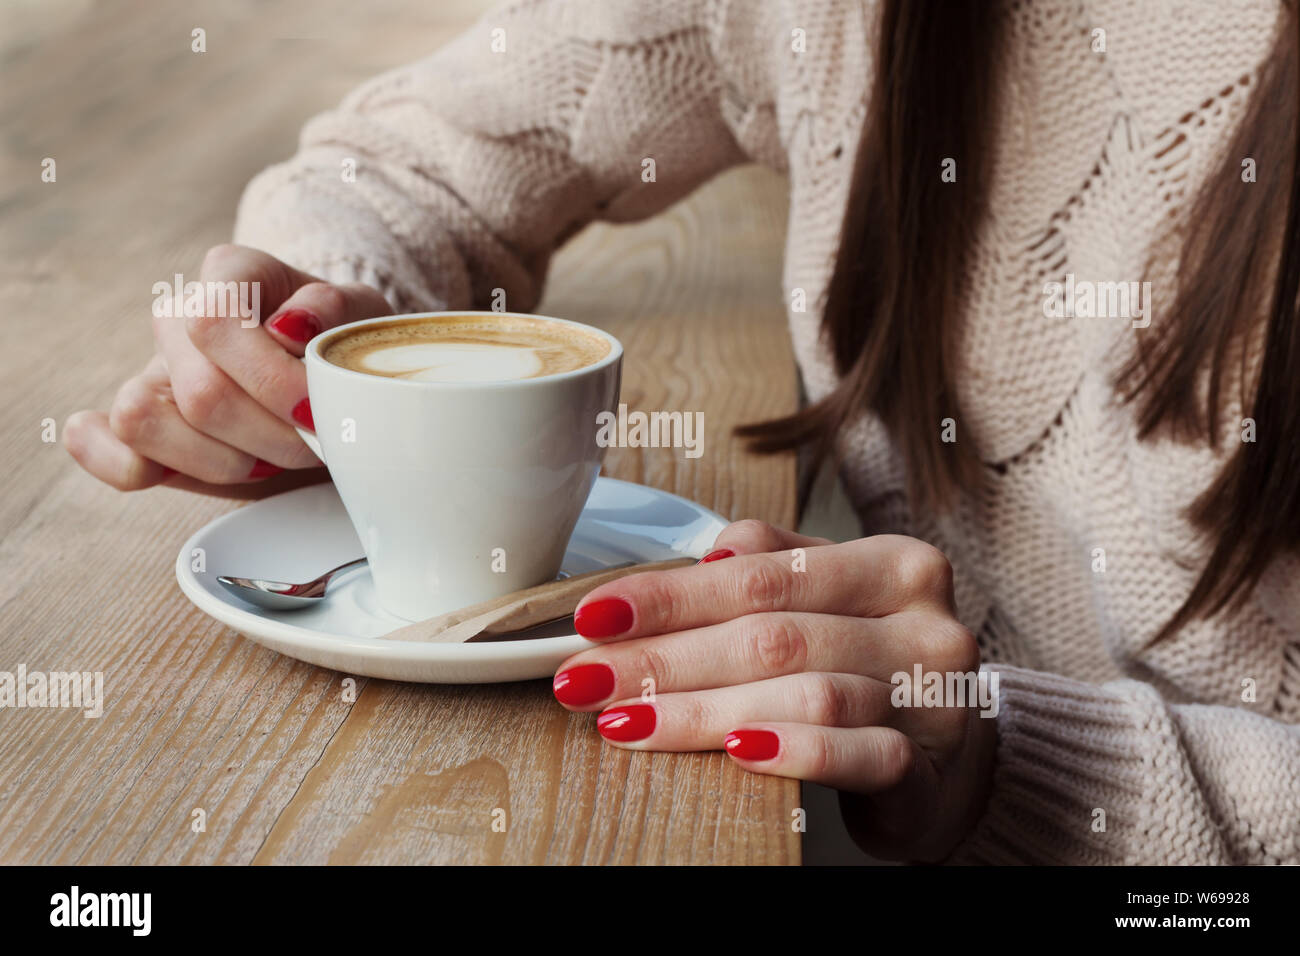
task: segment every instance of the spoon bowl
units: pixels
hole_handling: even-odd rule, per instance
[[[298,584],[233,576],[218,576],[217,581],[233,595],[247,602],[267,609],[281,611],[301,610],[314,605],[324,598],[328,585],[333,577],[341,573],[366,564],[368,559],[362,557],[346,563],[330,570],[311,581]]]

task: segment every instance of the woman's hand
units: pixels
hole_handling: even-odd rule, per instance
[[[875,855],[934,861],[944,858],[980,817],[987,796],[996,736],[993,719],[979,717],[977,700],[962,706],[895,706],[895,673],[912,677],[914,666],[944,675],[975,673],[981,660],[975,639],[954,617],[951,568],[941,552],[915,539],[884,534],[837,545],[748,521],[730,525],[714,544],[723,554],[696,567],[634,575],[599,587],[585,597],[575,616],[578,632],[604,646],[579,653],[561,665],[554,682],[556,697],[571,710],[602,712],[596,723],[603,736],[617,746],[642,750],[687,751],[722,749],[749,771],[814,781],[840,790],[845,822],[859,845]]]
[[[64,425],[64,443],[71,455],[92,475],[122,491],[155,486],[177,472],[207,485],[228,485],[259,480],[283,470],[321,465],[291,426],[313,427],[302,358],[306,342],[321,331],[348,322],[391,312],[381,293],[364,285],[329,285],[256,249],[224,244],[208,251],[201,268],[201,282],[258,282],[262,315],[273,314],[258,326],[246,327],[239,316],[155,317],[153,323],[157,352],[142,372],[122,384],[108,413],[90,410],[75,412]]]

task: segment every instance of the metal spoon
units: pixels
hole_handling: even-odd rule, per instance
[[[272,610],[297,610],[312,606],[323,598],[330,580],[334,575],[367,564],[367,559],[362,557],[339,566],[308,582],[296,584],[232,576],[219,576],[216,580],[232,594],[247,602]]]
[[[367,558],[362,557],[339,566],[306,583],[296,584],[232,576],[219,576],[216,580],[232,594],[247,602],[272,610],[297,610],[309,607],[323,599],[329,582],[333,576],[347,570],[367,564]],[[570,576],[568,572],[562,570],[556,578],[564,579]]]

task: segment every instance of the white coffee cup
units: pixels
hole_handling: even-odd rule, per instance
[[[523,317],[575,327],[609,342],[609,353],[588,366],[552,375],[498,382],[431,382],[388,377],[351,370],[324,360],[320,351],[338,336],[368,325],[454,313],[423,313],[370,319],[329,330],[313,339],[305,350],[308,390],[316,432],[298,431],[325,463],[365,550],[380,606],[402,619],[417,621],[553,579],[559,572],[567,543],[598,475],[605,450],[597,442],[597,415],[617,409],[623,348],[617,339],[598,329],[554,317]],[[503,317],[514,313],[456,312],[457,316]]]

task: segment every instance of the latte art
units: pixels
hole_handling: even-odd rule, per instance
[[[320,356],[332,364],[358,372],[379,376],[429,382],[491,382],[521,380],[581,369],[604,358],[610,351],[609,343],[595,334],[560,323],[522,316],[466,316],[449,315],[381,323],[346,332],[324,346]]]
[[[479,381],[510,380],[533,377],[542,373],[543,363],[535,348],[487,345],[480,342],[447,342],[392,346],[373,350],[359,362],[359,369],[375,374],[425,381]]]

